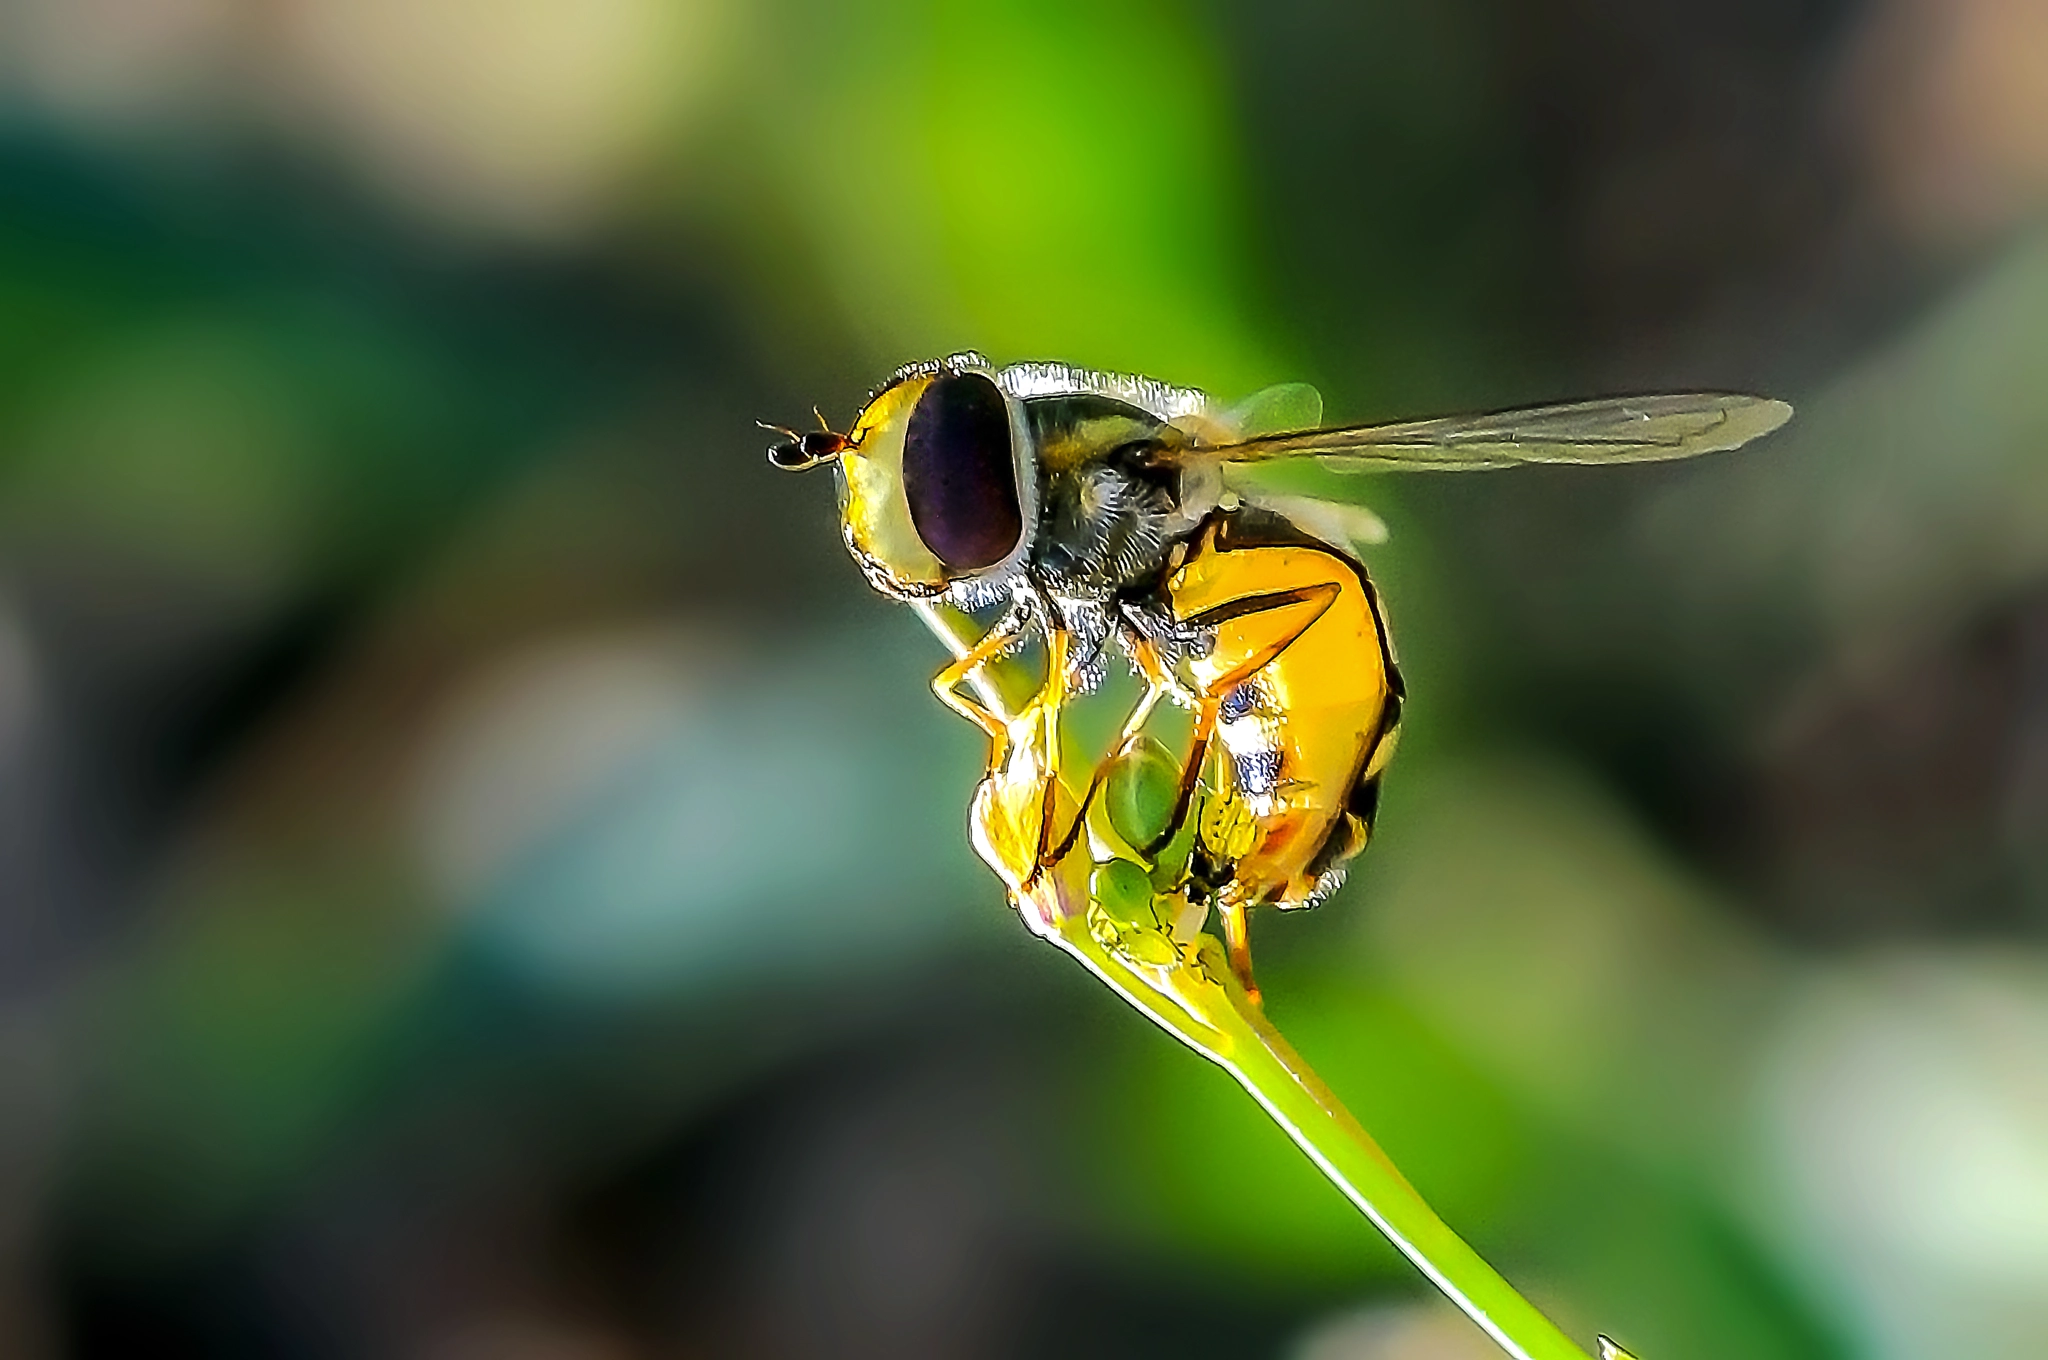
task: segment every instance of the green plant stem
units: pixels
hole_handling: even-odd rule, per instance
[[[1074,876],[1047,873],[1017,905],[1032,930],[1070,954],[1133,1007],[1233,1076],[1345,1196],[1454,1303],[1508,1354],[1522,1360],[1589,1360],[1588,1355],[1448,1227],[1303,1059],[1296,1054],[1216,954],[1186,953],[1177,962],[1155,967],[1136,962],[1101,943],[1089,929],[1087,904]],[[1029,698],[1030,680],[1001,662],[974,677],[982,700],[1001,715],[1015,715]],[[973,644],[974,620],[946,606],[928,603],[918,610],[932,630],[957,657]],[[1602,1337],[1602,1357],[1624,1355]]]
[[[1225,968],[1206,978],[1186,977],[1190,969],[1135,969],[1096,942],[1083,928],[1059,930],[1048,938],[1078,960],[1132,1006],[1232,1075],[1332,1182],[1413,1263],[1508,1354],[1524,1360],[1587,1360],[1586,1353],[1522,1296],[1439,1217],[1373,1139],[1288,1044]]]

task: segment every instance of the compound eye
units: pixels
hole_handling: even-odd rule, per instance
[[[971,373],[936,377],[918,399],[906,426],[902,464],[905,493],[914,529],[933,554],[951,571],[972,572],[992,567],[1010,555],[1024,535],[1008,409],[1000,389],[987,376]]]

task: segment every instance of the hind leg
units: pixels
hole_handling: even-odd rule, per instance
[[[1254,978],[1248,932],[1248,904],[1235,898],[1219,898],[1217,907],[1231,968],[1253,1004],[1261,1003],[1262,995]]]
[[[1184,776],[1176,827],[1183,821],[1199,785],[1202,765],[1215,734],[1224,697],[1281,657],[1326,614],[1341,592],[1337,583],[1314,578],[1297,584],[1272,587],[1217,601],[1177,599],[1175,605],[1200,604],[1186,619],[1187,624],[1216,630],[1217,643],[1210,659],[1198,672],[1200,684],[1194,744]],[[1250,998],[1258,999],[1249,939],[1249,912],[1257,891],[1232,882],[1218,891],[1217,908],[1232,968]],[[1243,825],[1253,814],[1233,797],[1231,842],[1254,829]],[[1237,846],[1228,851],[1233,863],[1237,857]]]

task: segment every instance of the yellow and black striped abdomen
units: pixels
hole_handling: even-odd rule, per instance
[[[1216,516],[1166,583],[1167,602],[1177,619],[1212,631],[1214,648],[1186,664],[1215,732],[1196,814],[1204,855],[1224,871],[1217,892],[1228,901],[1310,906],[1341,882],[1340,867],[1364,846],[1376,808],[1380,776],[1393,749],[1403,691],[1377,594],[1360,562],[1276,517],[1237,511]]]

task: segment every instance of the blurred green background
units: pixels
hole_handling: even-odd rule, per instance
[[[1233,396],[1278,379],[1314,380],[1336,419],[1392,418],[1649,388],[1756,389],[1800,406],[1785,436],[1702,465],[1367,483],[1394,536],[1375,556],[1414,695],[1377,842],[1335,904],[1258,927],[1276,1017],[1446,1215],[1577,1335],[1606,1329],[1652,1360],[2048,1355],[2048,9],[2037,0],[1264,0],[1261,4],[748,0],[0,0],[0,1355],[528,1360],[1269,1356],[1300,1360],[1474,1360],[1489,1353],[1232,1087],[1020,930],[962,836],[978,741],[926,694],[936,648],[843,560],[827,486],[771,474],[752,420],[843,419],[894,364],[959,347],[1140,370]]]

